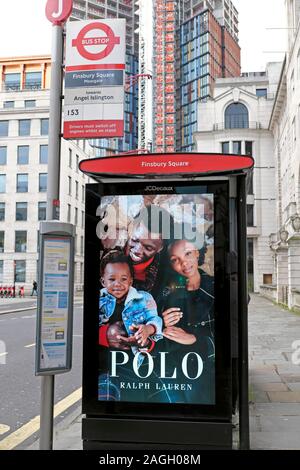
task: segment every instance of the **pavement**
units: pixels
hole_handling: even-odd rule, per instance
[[[15,297],[17,298],[0,298],[0,315],[4,314],[17,312],[19,311],[32,310],[36,309],[37,305],[37,296],[27,296],[23,298]],[[75,304],[84,302],[82,295],[74,295],[74,302]]]
[[[260,449],[269,450],[273,449],[300,450],[299,432],[300,428],[300,315],[278,306],[258,295],[253,294],[249,306],[249,387],[250,433],[251,449]],[[81,431],[81,410],[79,406],[67,420],[62,422],[54,431],[54,450],[82,450]],[[298,339],[298,354],[294,354],[294,359],[298,359],[298,365],[292,363],[292,354],[296,352],[292,345]],[[38,442],[29,449],[38,448]]]

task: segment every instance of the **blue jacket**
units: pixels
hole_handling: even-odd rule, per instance
[[[152,295],[144,291],[138,291],[131,286],[126,298],[124,308],[122,314],[123,323],[128,335],[131,336],[135,333],[129,327],[133,325],[150,324],[156,327],[156,332],[149,338],[155,341],[163,338],[162,333],[162,320],[157,313],[157,307]],[[113,314],[116,304],[116,298],[107,292],[107,289],[101,289],[99,303],[99,326],[102,326],[108,323],[109,319]],[[135,355],[140,349],[134,345],[131,349]]]

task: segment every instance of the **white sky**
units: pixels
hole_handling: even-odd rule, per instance
[[[284,0],[232,0],[239,12],[240,45],[242,49],[242,71],[257,71],[264,70],[266,62],[282,60],[284,53],[276,54],[273,51],[283,51],[287,48],[285,39],[287,31],[283,29],[266,29],[270,28],[285,28],[285,17]],[[0,57],[49,54],[51,50],[51,24],[46,20],[44,11],[46,0],[0,0],[0,16],[1,20],[0,37]]]

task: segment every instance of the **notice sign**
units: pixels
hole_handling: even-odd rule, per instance
[[[67,368],[67,346],[68,326],[69,302],[69,290],[71,262],[71,242],[70,238],[56,237],[45,237],[43,255],[42,291],[40,329],[40,345],[38,357],[39,365],[39,370],[57,370]]]
[[[65,96],[64,103],[64,138],[71,139],[120,137],[124,136],[124,91],[125,57],[125,20],[121,19],[111,20],[80,21],[69,23],[67,27],[66,50]]]

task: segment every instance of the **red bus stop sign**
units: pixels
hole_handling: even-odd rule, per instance
[[[60,25],[64,23],[68,18],[72,12],[73,4],[73,0],[47,0],[46,11],[45,9],[47,19],[55,25]]]

